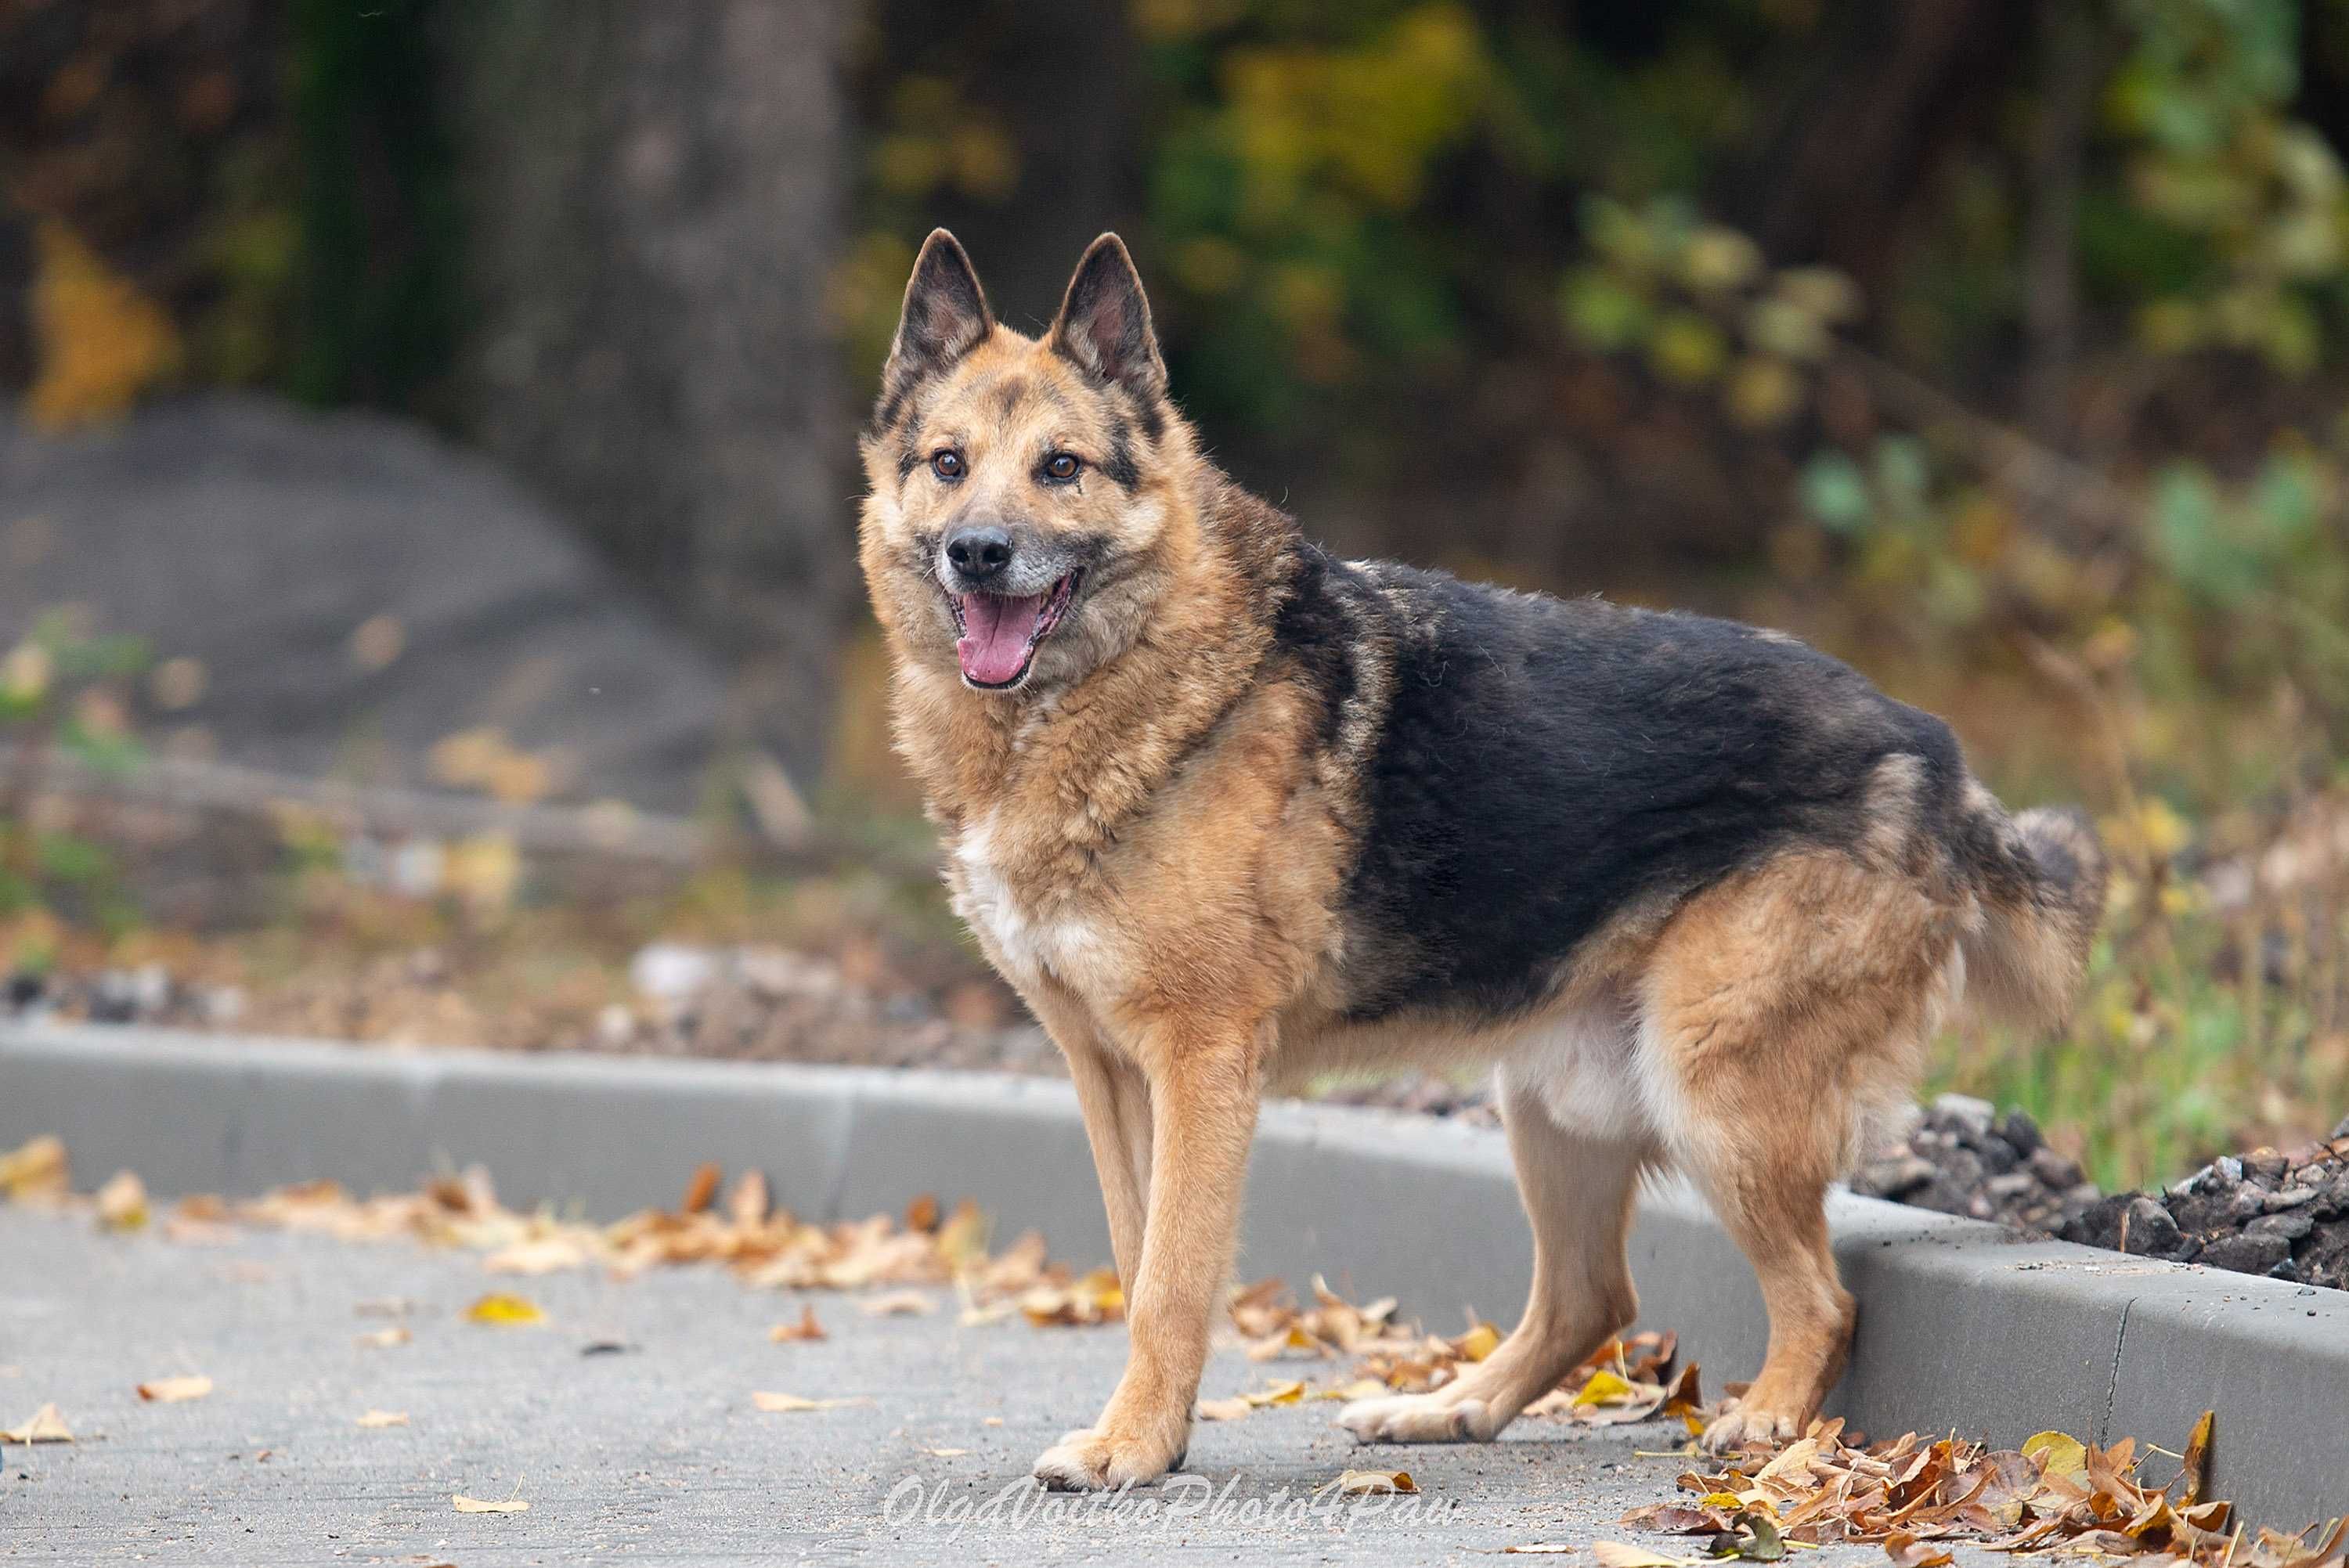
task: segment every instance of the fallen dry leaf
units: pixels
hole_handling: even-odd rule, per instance
[[[1321,1490],[1326,1492],[1332,1491],[1340,1495],[1400,1494],[1415,1494],[1419,1490],[1411,1475],[1404,1471],[1387,1472],[1349,1470]]]
[[[137,1384],[137,1391],[142,1400],[160,1403],[184,1402],[206,1398],[214,1388],[213,1379],[202,1375],[182,1375]]]
[[[776,1343],[818,1341],[827,1337],[818,1321],[812,1305],[803,1305],[802,1315],[798,1324],[778,1323],[770,1328],[770,1340]]]
[[[41,1135],[0,1156],[0,1190],[12,1201],[63,1197],[70,1189],[69,1164],[65,1144],[54,1135]]]
[[[1591,1552],[1603,1568],[1695,1568],[1696,1560],[1661,1553],[1641,1547],[1616,1542],[1599,1542],[1592,1543]]]
[[[1567,1554],[1578,1550],[1570,1544],[1559,1542],[1536,1542],[1525,1544],[1506,1546],[1500,1549],[1501,1554]]]
[[[488,1272],[536,1275],[587,1266],[591,1260],[586,1249],[576,1238],[565,1235],[551,1235],[523,1241],[493,1252],[482,1259],[482,1265]]]
[[[1196,1408],[1199,1418],[1208,1421],[1233,1421],[1246,1418],[1255,1407],[1245,1397],[1235,1397],[1227,1398],[1201,1400]]]
[[[967,1456],[971,1450],[962,1448],[945,1447],[947,1448],[929,1448],[925,1449],[926,1453],[932,1457],[944,1459]]]
[[[1304,1386],[1301,1381],[1286,1380],[1273,1384],[1261,1390],[1245,1392],[1238,1397],[1245,1403],[1253,1408],[1296,1405],[1301,1403],[1304,1396]]]
[[[65,1443],[76,1440],[55,1403],[46,1403],[16,1427],[0,1430],[0,1440],[26,1445],[43,1443]]]
[[[870,1405],[874,1402],[866,1397],[811,1398],[782,1392],[753,1391],[752,1398],[756,1408],[762,1411],[775,1413],[818,1412],[838,1408]]]
[[[355,1342],[359,1347],[388,1348],[408,1344],[412,1340],[411,1331],[403,1325],[393,1325],[381,1329],[356,1336]]]
[[[95,1212],[99,1224],[106,1229],[120,1231],[135,1230],[147,1225],[150,1212],[148,1194],[142,1181],[134,1171],[124,1170],[118,1172],[100,1187],[94,1196]]]
[[[357,1418],[357,1425],[364,1429],[380,1429],[409,1426],[409,1418],[406,1412],[395,1412],[370,1408]]]
[[[492,1292],[481,1297],[468,1308],[466,1315],[469,1320],[479,1324],[501,1326],[520,1326],[536,1324],[544,1321],[544,1314],[534,1303],[520,1295]]]
[[[528,1511],[529,1502],[517,1496],[496,1500],[482,1500],[461,1494],[455,1494],[451,1501],[453,1511],[463,1513],[504,1513]]]
[[[925,1315],[936,1311],[936,1303],[934,1297],[918,1290],[902,1290],[871,1297],[860,1303],[860,1309],[864,1315],[874,1316],[904,1315]]]
[[[688,1215],[698,1214],[709,1209],[719,1189],[722,1173],[719,1167],[714,1162],[705,1162],[698,1167],[689,1181],[680,1204],[681,1212]]]

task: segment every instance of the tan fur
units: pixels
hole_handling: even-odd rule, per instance
[[[860,558],[893,659],[895,735],[941,828],[955,905],[1067,1056],[1095,1157],[1132,1327],[1129,1366],[1099,1418],[1040,1457],[1036,1473],[1053,1486],[1111,1487],[1159,1476],[1180,1458],[1231,1252],[1257,1103],[1267,1084],[1342,1068],[1494,1062],[1536,1246],[1536,1284],[1519,1327],[1489,1360],[1435,1395],[1358,1403],[1340,1418],[1366,1440],[1488,1439],[1637,1310],[1623,1247],[1639,1175],[1669,1165],[1693,1176],[1757,1267],[1771,1312],[1771,1346],[1759,1379],[1710,1441],[1798,1431],[1834,1382],[1852,1331],[1852,1309],[1827,1248],[1822,1194],[1855,1152],[1871,1113],[1909,1095],[1927,1036],[1954,997],[1960,938],[1987,918],[1918,824],[1914,759],[1889,758],[1867,790],[1868,832],[1855,852],[1787,852],[1685,899],[1624,909],[1552,977],[1547,1004],[1502,1026],[1464,1016],[1359,1026],[1347,1019],[1341,968],[1380,960],[1345,948],[1343,880],[1361,831],[1365,725],[1342,713],[1330,741],[1315,697],[1272,648],[1265,584],[1285,520],[1222,478],[1178,417],[1138,444],[1140,483],[1130,492],[1098,474],[1135,404],[1054,349],[988,320],[965,334],[972,346],[911,391],[893,356],[898,424],[867,438]],[[1115,567],[1037,654],[1032,686],[1013,694],[966,687],[930,551],[945,527],[990,510],[1113,542]],[[1096,471],[1086,485],[1044,494],[1014,453],[1073,450]],[[948,487],[904,466],[945,441],[969,454],[969,478]],[[1358,685],[1374,712],[1385,672],[1376,645],[1363,648]]]

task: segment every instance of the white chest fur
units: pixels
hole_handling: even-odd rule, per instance
[[[1024,894],[997,861],[997,834],[991,819],[965,830],[954,847],[954,906],[1016,985],[1051,977],[1085,995],[1101,995],[1116,986],[1118,967],[1110,932],[1058,903],[1042,903]]]

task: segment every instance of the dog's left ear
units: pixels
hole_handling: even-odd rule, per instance
[[[1121,385],[1147,407],[1165,393],[1166,375],[1141,280],[1126,248],[1115,233],[1108,232],[1093,242],[1078,265],[1047,339],[1052,348],[1095,377]]]

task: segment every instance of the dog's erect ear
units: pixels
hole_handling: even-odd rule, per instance
[[[1076,270],[1048,338],[1051,347],[1093,377],[1122,385],[1146,407],[1164,393],[1166,376],[1140,277],[1123,242],[1113,232],[1102,234],[1088,249]]]
[[[901,318],[882,377],[882,425],[890,423],[895,408],[914,384],[947,367],[987,337],[994,324],[978,278],[965,250],[945,228],[932,231],[916,259],[904,298]]]

